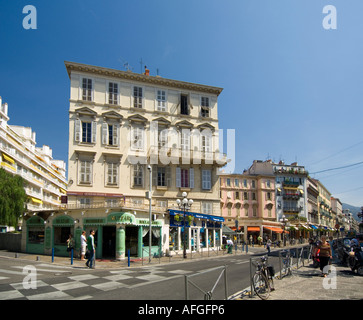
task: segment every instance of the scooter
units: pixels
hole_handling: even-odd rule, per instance
[[[363,253],[362,248],[358,245],[353,245],[351,250],[349,254],[348,262],[348,266],[350,267],[353,272],[357,271],[358,275],[363,276]]]

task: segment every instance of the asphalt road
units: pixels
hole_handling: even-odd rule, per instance
[[[250,257],[257,259],[258,255],[227,255],[182,262],[161,264],[140,267],[105,269],[91,269],[81,266],[74,266],[56,265],[39,261],[28,261],[11,257],[0,257],[0,300],[10,299],[31,300],[54,299],[70,300],[186,300],[186,275],[188,280],[187,285],[189,300],[204,300],[206,294],[214,300],[222,300],[246,288],[250,286]],[[276,250],[268,260],[278,271],[278,254]],[[263,249],[261,254],[266,253]]]

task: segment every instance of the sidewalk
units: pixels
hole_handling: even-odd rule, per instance
[[[275,290],[271,292],[268,300],[359,300],[363,299],[363,277],[352,272],[349,267],[344,267],[333,263],[332,268],[332,272],[328,277],[324,278],[320,276],[320,269],[309,266],[302,267],[298,269],[293,268],[293,276],[285,277],[280,280],[275,278],[274,283]],[[261,300],[256,294],[250,299],[249,294],[250,287],[232,296],[230,300]]]
[[[202,259],[228,257],[234,256],[236,254],[234,250],[232,255],[228,254],[226,250],[214,251],[209,253],[205,252],[203,254],[197,253],[192,253],[188,252],[187,259],[183,259],[183,254],[174,255],[171,257],[164,256],[160,258],[152,258],[150,264],[147,256],[144,259],[131,257],[130,262],[130,267],[146,267],[152,265],[159,265],[177,263],[187,263]],[[0,257],[29,260],[30,261],[40,261],[46,263],[50,263],[54,265],[59,265],[77,268],[84,267],[86,261],[82,261],[78,258],[74,257],[72,266],[70,257],[64,257],[54,256],[54,262],[52,262],[52,258],[50,255],[46,255],[27,253],[17,253],[4,250],[0,250]],[[128,258],[120,261],[119,260],[105,259],[96,259],[96,268],[99,269],[128,268]],[[249,245],[248,252],[244,251],[242,252],[238,250],[237,255],[248,255],[248,256],[256,254],[267,253],[267,250],[262,246],[256,246],[253,247]],[[279,250],[279,248],[270,250],[273,252],[275,250]]]

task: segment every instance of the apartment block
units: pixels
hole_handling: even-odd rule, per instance
[[[36,133],[29,127],[10,125],[9,108],[7,103],[3,103],[0,97],[0,166],[10,173],[20,175],[25,180],[25,189],[28,199],[26,206],[25,221],[22,225],[23,234],[22,249],[42,253],[44,252],[44,244],[45,222],[48,218],[51,211],[61,208],[61,198],[66,195],[67,186],[66,171],[66,165],[64,161],[52,159],[52,149],[44,144],[41,148],[36,146]]]
[[[152,250],[174,251],[183,249],[185,228],[188,250],[198,250],[219,244],[223,219],[220,212],[218,169],[226,164],[226,156],[219,151],[218,98],[221,88],[168,79],[158,76],[151,76],[146,67],[144,75],[136,73],[70,62],[65,62],[70,81],[69,120],[69,183],[66,208],[70,228],[63,231],[74,233],[77,241],[82,229],[95,229],[98,245],[96,257],[112,256],[122,260],[130,249],[132,256],[144,256],[149,253],[142,248],[149,248],[149,200],[152,208]],[[184,191],[195,202],[187,213],[189,224],[185,227],[179,217],[185,215],[176,204],[176,199],[182,199]],[[53,217],[56,222],[60,215]]]

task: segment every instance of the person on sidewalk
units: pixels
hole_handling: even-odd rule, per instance
[[[332,253],[330,245],[326,240],[326,236],[323,235],[321,238],[321,242],[319,246],[318,245],[318,249],[320,249],[319,257],[320,263],[320,269],[322,272],[322,276],[325,277],[327,276],[324,269],[329,264],[329,260],[332,259]]]
[[[74,242],[71,234],[70,234],[68,239],[67,240],[67,251],[69,254],[70,259],[71,257],[72,251],[74,248]]]
[[[268,238],[267,236],[266,247],[268,251],[268,256],[270,254],[270,250],[272,242],[270,238],[269,240],[269,236]]]
[[[90,234],[87,240],[87,249],[88,249],[90,254],[89,255],[88,261],[86,263],[87,267],[92,268],[94,268],[95,250],[94,239],[95,231],[92,229],[90,232]]]
[[[81,261],[85,261],[85,255],[87,247],[86,231],[83,230],[82,232],[81,239]]]
[[[258,245],[260,245],[261,247],[262,242],[262,238],[260,234],[258,237]]]

